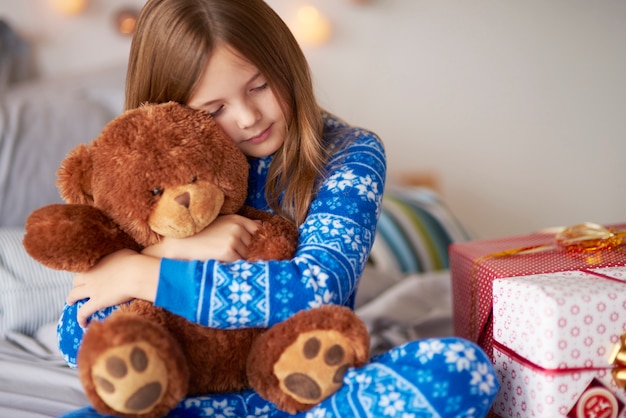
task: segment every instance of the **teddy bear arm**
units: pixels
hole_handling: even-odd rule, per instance
[[[142,248],[109,218],[96,208],[87,205],[53,204],[38,209],[31,213],[26,221],[25,228],[26,232],[23,241],[24,246],[29,255],[42,264],[53,269],[75,272],[86,271],[93,266],[104,257],[121,249],[128,248],[138,251]]]
[[[282,260],[292,258],[295,253],[298,242],[298,231],[295,225],[283,217],[249,207],[245,207],[238,213],[249,218],[261,221],[261,226],[253,235],[248,250],[247,260],[251,261],[262,260]]]

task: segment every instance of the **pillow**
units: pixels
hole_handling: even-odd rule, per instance
[[[390,186],[385,191],[375,239],[369,261],[377,270],[394,273],[400,276],[413,273],[442,270],[449,268],[448,247],[453,242],[469,240],[469,235],[436,192],[428,188],[403,186]]]
[[[33,336],[42,325],[58,320],[62,310],[66,296],[72,286],[73,273],[52,270],[43,266],[30,257],[23,248],[22,241],[24,233],[23,228],[0,228],[0,336],[4,337],[9,332],[18,332]]]

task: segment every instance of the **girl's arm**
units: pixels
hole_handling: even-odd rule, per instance
[[[238,215],[225,215],[218,218],[208,228],[192,237],[183,240],[173,239],[164,240],[160,243],[145,249],[141,254],[130,250],[121,250],[106,257],[89,271],[75,276],[72,289],[65,301],[71,305],[82,299],[90,298],[78,309],[77,318],[79,325],[86,326],[89,316],[102,309],[120,304],[136,298],[154,302],[159,275],[160,257],[192,259],[214,259],[227,262],[245,258],[251,236],[258,227],[257,222]]]
[[[180,243],[175,241],[145,249],[143,254],[128,250],[121,250],[105,258],[88,272],[76,276],[57,328],[59,348],[67,363],[72,367],[76,367],[77,355],[88,319],[95,320],[106,318],[121,304],[135,298],[154,301],[159,277],[160,259],[147,254],[163,252],[173,257],[181,256],[175,251],[181,251],[188,256],[195,255],[201,258],[212,257],[226,261],[231,261],[245,257],[250,236],[257,228],[256,222],[236,215],[227,215],[219,218],[208,228],[190,241],[185,241],[182,249]],[[191,246],[191,250],[184,247]]]
[[[194,322],[219,328],[266,327],[285,319],[300,310],[331,303],[353,306],[356,288],[373,243],[382,198],[386,167],[383,147],[376,136],[366,131],[350,130],[355,137],[349,145],[337,152],[328,164],[327,176],[310,208],[306,221],[299,227],[300,237],[297,253],[292,260],[254,262],[238,261],[227,263],[215,261],[185,261],[169,259],[162,259],[155,305],[163,307]]]

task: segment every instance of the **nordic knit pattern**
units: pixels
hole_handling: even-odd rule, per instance
[[[350,127],[331,116],[325,115],[325,141],[332,156],[327,165],[325,175],[305,221],[299,228],[299,244],[294,259],[284,261],[235,262],[163,260],[155,304],[197,323],[219,328],[264,327],[280,322],[298,311],[330,303],[353,307],[357,285],[372,246],[381,205],[386,169],[384,149],[378,137],[369,131]],[[415,342],[394,349],[362,368],[347,373],[340,391],[302,417],[389,416],[409,417],[420,416],[483,416],[495,396],[498,386],[493,369],[479,347],[459,339],[451,338]],[[242,393],[188,398],[170,416],[278,417],[287,416],[250,390]],[[61,351],[70,365],[74,365],[83,332],[75,320],[78,304],[65,309],[58,328]],[[269,210],[263,189],[271,157],[251,161],[248,204],[260,209]],[[92,320],[107,317],[115,307],[94,314]],[[88,416],[90,410],[82,410],[79,416]]]

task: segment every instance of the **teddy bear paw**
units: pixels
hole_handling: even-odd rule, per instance
[[[118,412],[130,414],[140,414],[148,412],[160,402],[166,391],[167,385],[167,373],[165,364],[158,356],[155,349],[147,343],[140,341],[110,348],[101,355],[92,367],[93,382],[97,393],[107,405]]]
[[[342,334],[333,330],[316,330],[300,334],[296,341],[286,348],[274,366],[274,373],[278,380],[281,390],[297,401],[304,404],[316,404],[330,396],[342,386],[343,377],[347,369],[355,365],[355,354],[348,339]]]

